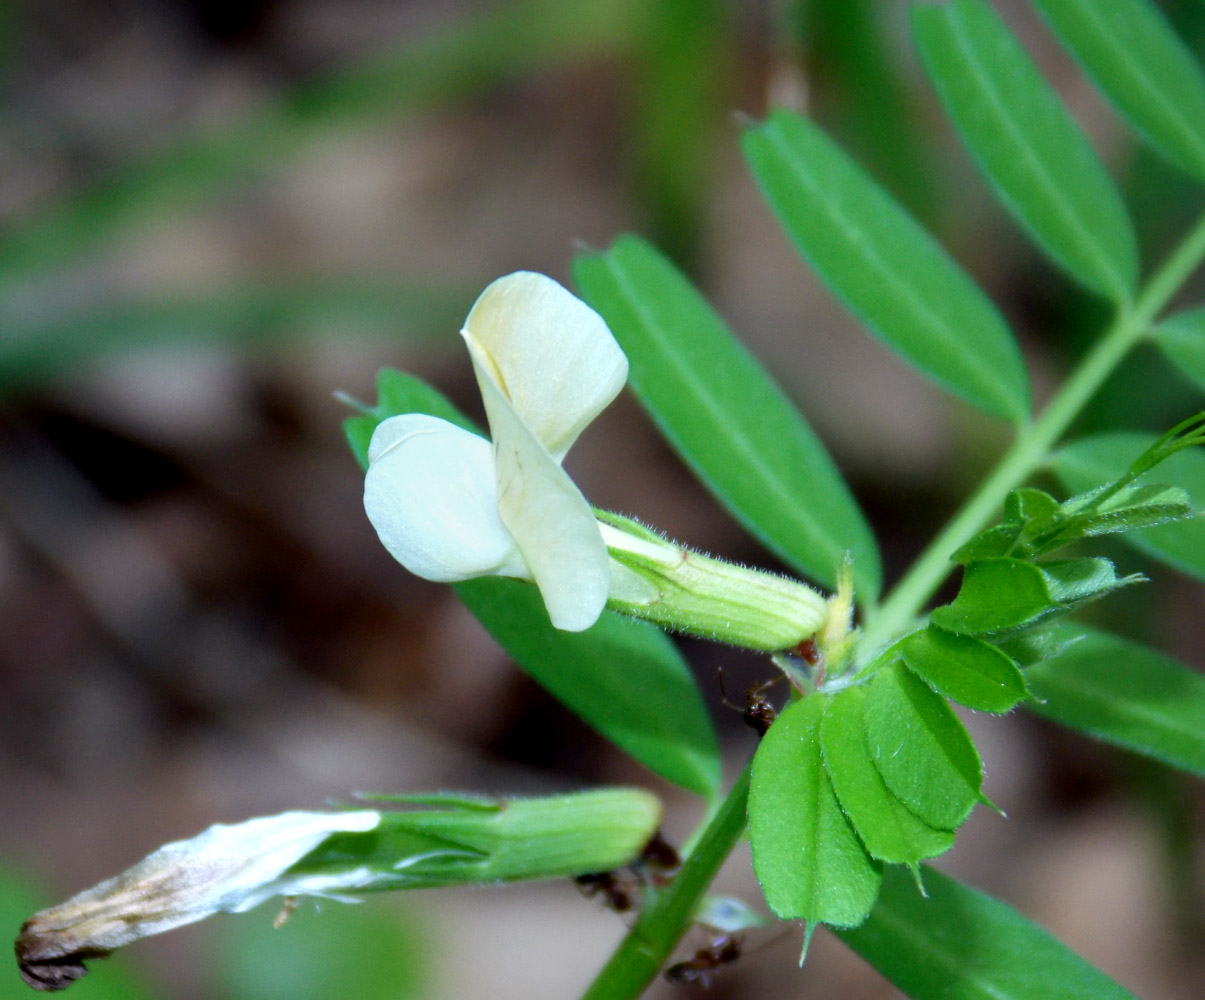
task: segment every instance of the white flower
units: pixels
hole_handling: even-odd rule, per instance
[[[492,443],[436,417],[413,413],[390,418],[378,425],[371,442],[365,488],[365,511],[388,551],[415,575],[448,583],[492,574],[531,580],[538,586],[554,627],[572,632],[586,629],[597,620],[609,596],[612,572],[607,547],[590,506],[560,464],[583,428],[614,399],[627,377],[627,360],[599,314],[551,279],[531,272],[518,272],[494,281],[475,302],[462,329],[485,405]]]
[[[23,977],[34,989],[59,990],[86,973],[82,959],[101,956],[132,941],[203,919],[216,912],[242,912],[275,895],[330,895],[333,890],[359,887],[343,879],[312,875],[285,876],[285,872],[335,833],[373,831],[380,823],[381,813],[369,809],[339,813],[290,812],[231,825],[216,824],[192,839],[164,845],[130,869],[31,917],[22,927],[15,946]]]

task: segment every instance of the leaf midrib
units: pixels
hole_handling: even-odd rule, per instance
[[[726,412],[703,382],[690,376],[691,370],[671,339],[663,335],[659,325],[634,291],[635,284],[611,254],[603,258],[626,301],[644,327],[649,338],[672,364],[683,382],[691,389],[714,426],[726,430],[732,446],[738,453],[749,455],[761,454],[761,450],[739,426],[726,419]],[[768,487],[778,502],[779,509],[799,524],[812,542],[822,544],[836,554],[839,547],[827,544],[827,535],[820,523],[808,516],[807,511],[792,502],[794,493],[785,482],[772,473],[772,468],[764,464],[758,464],[759,477]],[[803,560],[782,542],[773,536],[742,511],[742,518],[757,535],[802,568]],[[710,473],[703,473],[708,482],[730,502],[734,501],[734,492]],[[749,359],[741,358],[747,364]]]
[[[1110,281],[1112,294],[1123,301],[1128,295],[1128,280],[1115,270],[1111,261],[1068,200],[1061,197],[1059,188],[1049,173],[1045,163],[1025,139],[1025,133],[1018,128],[999,92],[991,84],[991,79],[981,72],[981,62],[975,58],[978,50],[974,47],[962,21],[949,7],[943,12],[956,46],[954,52],[964,57],[964,65],[973,81],[978,84],[982,95],[1023,155],[1024,161],[1031,169],[1027,171],[1045,197],[1047,206],[1063,219],[1081,252],[1094,262],[1100,274]],[[1020,203],[1009,192],[1003,192],[1016,211],[1023,216],[1027,214]],[[1034,226],[1035,234],[1050,252],[1061,255]]]
[[[1100,16],[1101,5],[1078,3],[1078,7],[1088,27],[1094,30],[1094,38],[1125,68],[1144,90],[1144,96],[1158,107],[1162,121],[1169,122],[1181,133],[1181,138],[1187,140],[1188,146],[1194,150],[1199,161],[1198,170],[1205,164],[1205,139],[1190,125],[1185,117],[1177,113],[1179,107],[1161,100],[1161,90],[1151,81],[1155,78],[1145,73],[1145,64],[1132,58],[1131,51],[1124,46],[1115,45],[1113,36]]]

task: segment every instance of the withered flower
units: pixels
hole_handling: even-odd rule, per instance
[[[111,951],[140,938],[191,923],[218,912],[245,912],[271,896],[326,895],[341,888],[328,876],[283,874],[331,835],[342,832],[362,832],[375,829],[381,820],[379,811],[362,810],[342,813],[289,812],[230,825],[217,824],[192,839],[164,845],[130,869],[31,917],[22,927],[14,946],[22,977],[35,990],[59,991],[87,973],[84,960],[108,955]]]

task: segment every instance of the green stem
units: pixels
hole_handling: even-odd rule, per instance
[[[864,639],[869,649],[905,630],[950,570],[949,556],[998,510],[1007,492],[1023,482],[1047,457],[1050,450],[1109,375],[1149,329],[1156,316],[1205,256],[1205,215],[1152,277],[1132,307],[1124,308],[1036,420],[1024,428],[999,464],[905,575],[865,629]],[[748,766],[705,826],[674,882],[651,901],[586,993],[582,1000],[630,1000],[640,994],[657,973],[692,922],[698,902],[744,830],[750,775]]]
[[[864,634],[865,649],[872,650],[905,630],[953,567],[949,560],[954,551],[983,527],[1000,508],[1007,493],[1022,483],[1046,460],[1052,447],[1112,372],[1148,330],[1156,316],[1205,256],[1205,218],[1203,216],[1150,280],[1132,307],[1122,309],[1112,324],[1083,359],[1037,419],[1022,430],[1003,459],[903,577],[867,625]]]
[[[746,767],[706,826],[672,883],[652,899],[585,994],[582,1000],[628,1000],[639,995],[656,975],[691,924],[700,899],[744,831],[751,769],[751,764]]]

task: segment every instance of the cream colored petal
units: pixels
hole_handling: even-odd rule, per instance
[[[628,361],[600,315],[549,277],[531,272],[517,272],[494,281],[474,303],[462,332],[470,349],[479,382],[490,381],[508,398],[519,416],[558,463],[585,426],[614,399],[627,378]]]
[[[524,424],[500,390],[487,380],[482,383],[483,397],[493,433],[498,476],[498,510],[541,592],[553,626],[566,631],[581,631],[594,624],[606,604],[610,583],[610,558],[592,510],[572,480]]]
[[[369,518],[386,549],[412,573],[431,581],[453,582],[491,574],[531,578],[520,553],[499,515],[497,481],[491,443],[446,421],[423,414],[408,414],[387,419],[376,428],[369,448],[370,465],[365,480],[364,505]]]

